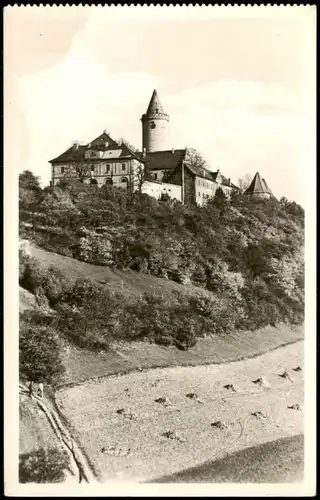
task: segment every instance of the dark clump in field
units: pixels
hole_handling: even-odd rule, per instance
[[[301,411],[301,408],[299,404],[294,404],[286,407],[289,409],[296,410],[298,411]]]
[[[251,415],[259,419],[259,420],[263,420],[267,418],[268,416],[267,414],[261,411],[254,411],[256,412],[252,412]]]
[[[292,383],[293,381],[287,371],[286,371],[281,374],[279,374],[279,378],[280,377],[284,379],[290,380]]]
[[[167,397],[161,397],[156,399],[155,398],[155,402],[156,402],[163,405],[164,406],[171,406],[171,403]]]
[[[227,384],[223,386],[225,387],[224,388],[228,390],[230,390],[234,392],[239,392],[239,389],[237,388],[232,384]]]
[[[116,413],[120,415],[122,415],[126,418],[130,420],[135,420],[136,418],[136,414],[130,410],[128,409],[123,408],[116,410]]]
[[[299,366],[295,367],[297,368],[293,368],[293,371],[298,372],[302,371],[302,368]]]
[[[131,452],[130,448],[127,448],[123,449],[119,447],[114,446],[112,447],[107,447],[109,448],[104,447],[100,449],[101,453],[104,453],[113,456],[119,456],[117,457],[127,456],[131,454]]]
[[[162,434],[162,435],[168,439],[173,440],[175,440],[181,442],[185,442],[186,440],[186,439],[180,436],[180,435],[173,431],[167,431]]]
[[[228,425],[220,420],[217,421],[212,423],[211,422],[211,427],[216,428],[220,430],[224,430],[228,428]]]
[[[186,397],[190,399],[198,402],[199,403],[203,404],[203,402],[196,393],[189,393],[185,395],[187,396]]]
[[[265,378],[261,377],[258,378],[252,381],[252,383],[261,387],[265,387],[266,388],[270,387],[270,385]]]

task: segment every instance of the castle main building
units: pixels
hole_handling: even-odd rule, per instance
[[[223,176],[219,170],[214,172],[205,167],[204,163],[191,156],[191,149],[169,149],[169,115],[165,113],[156,90],[154,90],[146,112],[141,116],[142,128],[142,152],[137,152],[125,143],[115,141],[106,131],[86,145],[74,144],[62,154],[50,161],[51,167],[51,183],[54,188],[63,179],[77,178],[84,182],[99,186],[106,184],[133,191],[140,189],[145,193],[159,199],[165,194],[186,204],[193,204],[202,205],[209,199],[215,196],[216,191],[220,186],[227,196],[234,190],[238,189],[230,180]],[[143,185],[140,181],[144,176]]]

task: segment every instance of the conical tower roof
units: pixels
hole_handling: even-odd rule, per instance
[[[270,189],[267,183],[263,177],[262,181],[266,190],[269,194],[273,196],[273,194]]]
[[[271,194],[271,192],[264,179],[261,179],[259,172],[257,172],[254,177],[250,185],[245,192],[245,194],[258,194],[262,193]]]
[[[146,112],[146,116],[151,115],[159,113],[164,113],[163,107],[162,106],[157,92],[156,89],[153,92],[149,105]]]

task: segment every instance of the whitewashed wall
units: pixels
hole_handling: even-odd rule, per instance
[[[173,184],[157,182],[147,181],[142,185],[142,192],[157,199],[160,199],[162,194],[168,194],[171,198],[176,200],[181,201],[181,186]]]

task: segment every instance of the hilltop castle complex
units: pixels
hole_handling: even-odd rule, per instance
[[[168,149],[169,115],[165,113],[161,104],[156,90],[154,90],[147,110],[141,117],[142,127],[142,152],[136,151],[126,143],[114,141],[106,131],[86,145],[75,144],[59,156],[51,160],[51,184],[54,188],[61,179],[78,178],[84,182],[100,186],[107,184],[133,191],[140,190],[149,195],[159,199],[165,194],[186,204],[193,204],[202,205],[209,199],[214,197],[219,186],[228,197],[232,190],[239,190],[236,186],[218,170],[214,172],[206,167],[205,162],[194,151],[187,148],[181,149]],[[273,196],[266,183],[257,173],[246,193],[252,195],[267,197]]]

